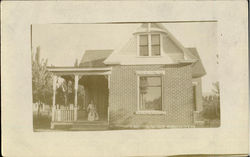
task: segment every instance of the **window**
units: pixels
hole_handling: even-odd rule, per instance
[[[152,56],[160,56],[160,35],[158,34],[152,34],[151,39],[151,48],[152,54],[151,52]]]
[[[162,109],[162,80],[161,76],[139,76],[139,110],[144,111],[151,111],[156,110],[161,111]]]
[[[160,56],[161,54],[160,48],[161,50],[160,41],[160,34],[146,34],[144,35],[139,35],[139,55],[142,56]]]
[[[140,35],[140,56],[148,56],[149,54],[148,38],[148,35]]]

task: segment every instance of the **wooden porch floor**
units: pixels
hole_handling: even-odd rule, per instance
[[[104,120],[96,121],[79,120],[78,121],[72,122],[53,122],[50,124],[54,125],[54,129],[70,130],[73,131],[94,131],[105,130],[109,130],[109,126],[108,121],[102,121]]]

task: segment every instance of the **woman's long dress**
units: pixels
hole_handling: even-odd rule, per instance
[[[94,104],[89,104],[87,109],[88,113],[88,121],[92,121],[97,120],[99,119],[98,112],[97,114],[96,108]]]

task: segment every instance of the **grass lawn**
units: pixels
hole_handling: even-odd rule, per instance
[[[36,115],[33,115],[33,126],[34,130],[39,129],[50,129],[51,117],[43,115],[38,115],[40,116]]]

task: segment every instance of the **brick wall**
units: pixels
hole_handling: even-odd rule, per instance
[[[191,69],[190,65],[139,65],[135,66],[113,66],[112,70],[109,95],[110,125],[118,126],[131,127],[155,127],[182,126],[188,126],[193,124],[193,97]],[[134,114],[137,110],[137,78],[136,71],[153,71],[155,70],[164,70],[166,74],[162,76],[163,82],[163,109],[167,113],[164,115],[150,115]]]

